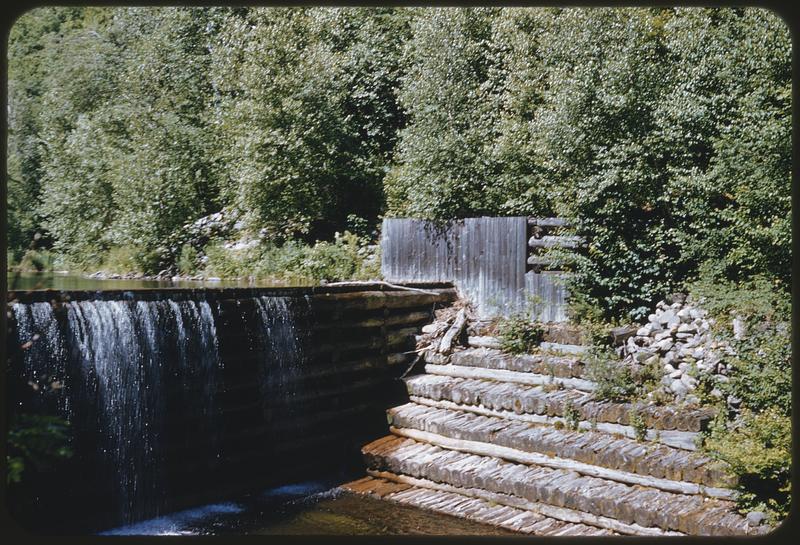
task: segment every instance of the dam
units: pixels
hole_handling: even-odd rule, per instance
[[[432,319],[434,310],[455,300],[456,292],[448,283],[420,283],[394,288],[378,282],[348,286],[301,288],[148,289],[95,291],[41,290],[9,293],[8,308],[9,409],[19,413],[58,416],[70,422],[73,454],[32,510],[27,516],[54,516],[70,532],[98,531],[225,498],[238,493],[320,477],[360,461],[359,448],[385,428],[385,410],[402,399],[403,384],[396,380],[414,359],[414,335]],[[24,512],[16,515],[22,524],[31,523]]]

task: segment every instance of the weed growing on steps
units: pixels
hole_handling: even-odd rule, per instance
[[[572,431],[576,431],[579,429],[580,419],[580,413],[573,403],[571,401],[564,406],[563,415],[566,427]]]
[[[642,442],[646,440],[647,434],[647,428],[645,420],[637,408],[632,408],[629,413],[629,423],[634,430],[634,434],[637,441]]]
[[[593,395],[597,399],[619,402],[631,401],[637,392],[638,386],[630,366],[621,364],[614,353],[609,350],[596,349],[591,351],[586,359],[585,376],[597,385]]]
[[[544,332],[541,326],[533,322],[527,317],[521,314],[502,319],[498,323],[497,328],[502,350],[511,354],[521,354],[533,352],[537,349],[543,338]]]

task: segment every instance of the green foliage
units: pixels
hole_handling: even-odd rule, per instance
[[[620,324],[615,321],[611,321],[606,318],[606,313],[598,306],[596,301],[591,300],[582,292],[576,290],[571,292],[571,296],[568,303],[568,314],[570,321],[578,325],[582,329],[585,336],[590,342],[591,345],[598,347],[605,347],[609,346],[611,341],[610,330]]]
[[[539,325],[533,322],[527,317],[523,315],[515,315],[510,317],[499,320],[497,324],[497,335],[500,340],[502,350],[512,354],[520,354],[531,353],[537,349],[542,340],[544,332],[543,328]]]
[[[23,414],[15,416],[12,420],[8,433],[7,446],[8,483],[21,483],[26,472],[45,472],[53,469],[59,461],[72,456],[72,451],[69,445],[70,437],[68,423],[59,417],[36,415]]]
[[[239,250],[226,248],[221,242],[214,242],[204,249],[207,259],[204,270],[205,276],[227,277],[231,278],[248,276],[302,284],[313,284],[325,281],[358,280],[376,279],[380,277],[379,260],[372,247],[368,246],[364,240],[349,232],[341,234],[337,233],[334,242],[318,242],[313,245],[305,245],[296,241],[289,241],[280,246],[269,244],[262,244]]]
[[[731,381],[723,390],[732,393],[741,399],[744,405],[754,410],[774,408],[785,415],[791,414],[792,386],[792,370],[791,335],[787,329],[783,331],[772,329],[757,333],[734,345],[738,355],[729,360],[732,366]]]
[[[762,275],[757,275],[744,281],[738,282],[729,281],[707,265],[699,270],[697,279],[690,284],[690,296],[700,304],[717,322],[717,333],[725,333],[730,327],[734,314],[744,318],[750,326],[766,323],[778,323],[789,319],[791,311],[791,301],[786,292],[782,290],[780,284]]]
[[[727,462],[739,480],[740,496],[738,500],[739,506],[743,511],[760,510],[767,512],[773,524],[781,522],[789,513],[791,486],[791,419],[779,410],[770,408],[760,413],[746,411],[734,422],[729,424],[723,421],[716,421],[705,441],[705,450],[716,458]]]
[[[178,271],[182,274],[186,275],[190,275],[194,274],[198,266],[199,252],[190,244],[186,243],[181,248],[177,262]]]
[[[409,68],[402,78],[399,100],[408,113],[409,123],[400,133],[395,167],[386,180],[389,208],[394,214],[436,219],[447,219],[487,213],[496,209],[499,196],[493,189],[498,167],[493,164],[491,147],[496,137],[495,125],[498,114],[497,98],[488,82],[492,61],[488,55],[493,19],[499,11],[493,8],[474,8],[458,9],[443,8],[420,10],[412,22],[412,36],[407,45],[405,54]]]
[[[109,273],[123,274],[135,271],[141,270],[143,264],[147,262],[148,258],[144,249],[129,245],[124,246],[111,246],[103,256],[103,261],[99,264],[98,268],[103,271]]]
[[[580,422],[580,413],[576,407],[570,402],[564,408],[563,416],[566,423],[566,428],[576,432],[579,428]]]
[[[714,276],[706,271],[692,287],[692,295],[715,317],[714,334],[731,345],[736,355],[727,357],[731,370],[731,381],[718,387],[726,394],[732,394],[740,398],[744,406],[756,412],[773,407],[788,417],[791,413],[792,358],[791,343],[791,302],[788,294],[764,277],[756,277],[746,282],[734,283]],[[745,324],[747,332],[741,340],[734,337],[731,323],[735,315]]]
[[[215,115],[219,139],[219,157],[226,166],[230,182],[222,189],[225,199],[238,205],[252,229],[265,228],[276,238],[330,239],[335,231],[344,227],[348,216],[353,213],[374,223],[382,203],[382,177],[393,146],[394,133],[402,117],[394,96],[399,70],[400,46],[405,33],[403,15],[392,10],[280,8],[254,8],[225,20],[214,56],[214,82],[221,99]]]
[[[23,272],[51,272],[54,268],[54,256],[51,251],[43,250],[32,250],[25,251],[25,253],[17,264],[10,267],[13,270]]]
[[[624,402],[632,400],[638,392],[638,385],[630,366],[621,362],[612,352],[604,351],[593,351],[587,359],[585,374],[588,380],[595,382],[597,386],[593,394],[596,399]]]
[[[636,440],[641,442],[646,440],[647,434],[647,427],[644,419],[638,409],[634,408],[629,413],[629,424],[633,427]]]
[[[642,318],[659,298],[693,278],[701,264],[712,266],[725,278],[740,281],[760,273],[788,292],[790,270],[791,42],[788,29],[776,14],[759,8],[534,8],[40,8],[24,14],[9,35],[8,240],[15,259],[19,261],[36,231],[68,261],[84,268],[99,267],[112,247],[137,247],[137,268],[148,273],[174,267],[180,256],[180,230],[189,222],[224,208],[240,210],[239,222],[248,235],[264,237],[277,247],[292,239],[333,243],[335,233],[347,229],[364,237],[384,214],[444,219],[480,215],[564,215],[591,244],[577,264],[572,290],[602,312],[595,323]]]

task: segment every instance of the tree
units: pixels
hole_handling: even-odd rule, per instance
[[[386,179],[388,206],[392,214],[435,219],[447,219],[494,212],[504,197],[496,192],[494,183],[500,168],[492,158],[492,148],[497,137],[498,98],[489,79],[491,61],[487,55],[492,34],[492,19],[498,10],[485,8],[438,8],[419,10],[412,22],[412,36],[406,51],[408,69],[403,78],[399,96],[401,104],[408,113],[409,124],[401,131],[396,154],[396,166]]]
[[[99,262],[110,241],[107,229],[114,215],[113,191],[108,174],[107,158],[115,141],[125,134],[125,119],[117,119],[105,108],[116,96],[117,69],[121,56],[120,49],[106,30],[104,22],[91,21],[61,31],[46,49],[45,64],[48,68],[43,82],[44,90],[41,101],[40,151],[42,159],[40,212],[43,226],[54,236],[54,249],[79,262]]]
[[[41,127],[39,116],[42,108],[41,98],[45,88],[44,81],[49,67],[46,57],[58,32],[63,28],[68,28],[83,15],[79,8],[68,9],[46,7],[35,9],[24,14],[12,26],[8,40],[8,106],[7,193],[8,197],[7,238],[8,248],[18,260],[23,251],[28,248],[35,234],[41,227],[35,204],[38,200],[41,187],[40,179],[42,174],[39,142]]]
[[[330,237],[344,227],[347,216],[353,214],[374,221],[381,203],[381,181],[399,112],[393,103],[393,80],[397,77],[398,37],[387,38],[387,29],[402,29],[389,11],[258,8],[228,19],[215,52],[215,84],[221,96],[216,118],[220,133],[220,156],[228,168],[230,183],[223,191],[226,200],[240,210],[247,225],[254,231],[265,229],[274,239]]]

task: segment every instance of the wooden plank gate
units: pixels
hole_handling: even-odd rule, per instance
[[[576,237],[552,236],[551,230],[567,226],[561,218],[481,217],[455,220],[440,225],[426,220],[403,218],[384,219],[381,238],[382,258],[382,275],[389,282],[432,281],[452,281],[462,294],[472,301],[481,317],[506,316],[523,312],[538,321],[555,322],[566,321],[567,292],[564,283],[566,272],[548,269],[548,260],[537,256],[540,249],[554,246],[575,247],[581,243]]]

